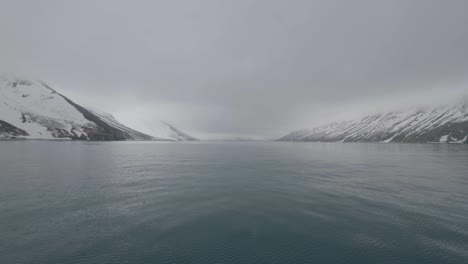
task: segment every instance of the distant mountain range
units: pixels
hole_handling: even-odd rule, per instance
[[[124,125],[118,121],[110,114],[98,112],[81,106],[42,82],[23,79],[10,75],[0,75],[0,139],[16,139],[20,138],[29,139],[64,139],[87,140],[162,140],[179,141],[196,139],[167,123],[162,123],[165,129],[157,136],[149,135],[135,130]]]
[[[143,133],[128,127],[117,120],[110,114],[94,110],[81,106],[42,82],[28,80],[9,75],[0,75],[0,139],[63,139],[86,140],[153,140],[176,141],[192,141],[198,139],[180,130],[167,122],[152,125],[159,127],[150,133]],[[466,98],[455,103],[403,111],[397,111],[375,114],[353,120],[329,123],[309,129],[297,130],[279,139],[279,141],[345,142],[378,142],[387,143],[391,142],[412,143],[468,143],[468,104]]]
[[[416,109],[405,111],[397,111],[370,115],[359,119],[340,122],[335,122],[319,126],[309,129],[297,130],[279,139],[279,141],[299,141],[322,142],[380,142],[387,143],[391,142],[412,143],[468,143],[468,104],[466,98],[455,103],[438,106]]]

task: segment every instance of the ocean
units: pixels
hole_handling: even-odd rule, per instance
[[[409,263],[413,264],[468,263],[468,145],[430,144],[291,143],[281,142],[103,142],[47,141],[0,141],[0,263],[9,264],[33,263],[37,264],[170,263],[348,263]]]

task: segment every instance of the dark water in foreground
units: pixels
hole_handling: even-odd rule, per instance
[[[274,143],[99,143],[30,141],[26,142],[0,142],[0,264],[41,263],[296,263],[468,263],[468,146],[440,145]]]

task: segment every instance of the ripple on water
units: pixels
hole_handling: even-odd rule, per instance
[[[421,145],[341,144],[223,143],[173,144],[138,143],[52,144],[45,142],[24,142],[20,152],[15,144],[0,143],[0,167],[3,174],[0,180],[0,263],[212,263],[449,263],[468,263],[468,174],[468,149],[464,146],[437,147]],[[39,158],[39,153],[48,153],[48,159]],[[65,146],[69,155],[63,156]]]

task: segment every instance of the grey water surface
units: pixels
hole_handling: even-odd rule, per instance
[[[165,142],[94,142],[0,141],[0,264],[40,263],[54,264],[95,263],[351,263],[409,263],[413,264],[448,263],[468,263],[468,145],[426,144],[370,144],[250,142],[238,143],[215,142],[173,143]]]

